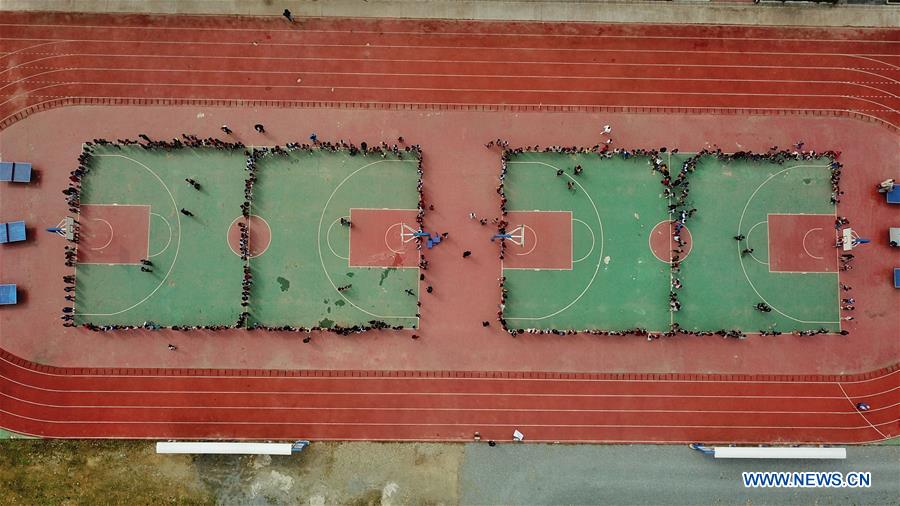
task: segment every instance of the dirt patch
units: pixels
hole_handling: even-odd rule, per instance
[[[189,456],[157,456],[152,443],[127,441],[64,441],[42,440],[5,440],[0,443],[0,504],[16,505],[21,504],[215,504],[215,499],[200,479]]]
[[[353,505],[458,504],[458,477],[465,446],[456,444],[380,443],[314,443],[301,453],[290,456],[186,456],[156,455],[153,441],[93,441],[5,440],[0,443],[0,504],[238,504],[243,505],[300,504],[319,505],[344,504]]]
[[[463,458],[464,446],[445,444],[378,443],[314,443],[300,454],[287,457],[198,457],[196,461],[200,475],[208,487],[216,491],[217,502],[228,504],[302,504],[319,505],[344,504],[360,506],[402,504],[458,504],[457,488],[458,470]]]

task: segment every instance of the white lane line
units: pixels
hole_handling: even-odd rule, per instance
[[[309,421],[233,421],[181,420],[155,420],[151,421],[119,420],[51,420],[21,415],[0,409],[0,413],[37,422],[61,425],[111,425],[156,425],[160,424],[173,425],[189,424],[194,425],[243,426],[266,425],[281,426],[348,426],[377,427],[383,426],[426,427],[470,427],[474,425],[481,427],[500,427],[507,428],[511,425],[507,423],[451,422],[444,423],[424,422],[420,423],[402,422],[336,422],[317,420]],[[517,424],[518,427],[539,428],[646,428],[669,429],[708,429],[769,430],[858,430],[870,426],[813,426],[749,425],[695,425],[691,424],[679,425],[641,424],[532,424]],[[888,425],[898,422],[893,420],[877,425]]]
[[[883,438],[888,438],[876,426],[871,423],[863,412],[858,410],[852,400],[847,396],[846,392],[841,384],[837,383],[841,391],[844,396],[854,409],[862,418],[868,425],[870,427],[877,431]],[[883,425],[882,423],[878,425]]]

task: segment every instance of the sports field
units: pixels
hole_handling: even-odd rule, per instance
[[[790,161],[782,165],[771,162],[723,161],[713,156],[703,156],[687,178],[692,188],[684,209],[697,208],[679,237],[685,241],[678,270],[671,269],[673,224],[660,173],[653,172],[647,156],[611,157],[583,154],[529,152],[511,155],[505,180],[510,238],[506,240],[506,256],[503,266],[508,292],[504,315],[510,329],[608,330],[619,331],[637,328],[665,332],[675,323],[687,330],[706,331],[733,329],[749,332],[825,329],[839,331],[838,251],[834,247],[834,206],[830,202],[830,160]],[[663,154],[663,160],[676,171],[691,154]],[[670,309],[668,296],[677,282],[680,310]],[[765,313],[754,308],[759,303],[767,303],[773,311]],[[574,166],[582,165],[583,173],[574,175]]]
[[[265,253],[249,260],[255,278],[250,309],[251,321],[265,325],[346,326],[377,320],[408,327],[417,325],[418,257],[411,231],[416,228],[415,216],[418,203],[417,180],[417,160],[411,157],[351,156],[345,152],[295,151],[287,155],[264,157],[259,164],[259,178],[254,187],[252,214],[264,217],[272,232],[272,241]],[[352,227],[341,226],[340,218],[351,219]],[[352,285],[341,293],[336,288]]]
[[[76,323],[139,325],[149,320],[159,325],[234,325],[241,312],[241,284],[244,263],[240,257],[238,222],[250,226],[249,265],[255,281],[250,293],[249,324],[272,326],[322,327],[364,325],[372,319],[409,327],[416,324],[417,276],[418,254],[411,234],[418,202],[416,157],[350,155],[343,151],[298,150],[283,154],[266,154],[257,161],[257,180],[254,186],[250,220],[241,217],[247,158],[243,151],[185,147],[168,151],[128,146],[96,146],[91,170],[83,179],[80,217],[81,233],[76,271]],[[359,218],[352,228],[341,224],[340,218]],[[199,191],[184,180],[189,178],[199,182]],[[148,267],[140,263],[147,258],[153,265]],[[351,232],[357,240],[351,249]]]

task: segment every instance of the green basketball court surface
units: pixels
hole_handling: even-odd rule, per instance
[[[510,329],[604,330],[619,331],[640,328],[654,332],[666,331],[674,324],[691,331],[740,330],[746,332],[826,329],[830,332],[840,331],[837,253],[833,243],[835,211],[831,201],[830,163],[828,159],[776,162],[724,161],[710,155],[699,159],[696,170],[686,175],[691,187],[685,209],[698,209],[686,224],[690,237],[690,249],[682,256],[678,272],[671,271],[668,242],[655,255],[651,245],[654,229],[671,237],[670,199],[663,197],[662,175],[653,171],[647,156],[609,157],[585,154],[526,152],[511,155],[504,184],[510,218],[509,229],[518,240],[507,243],[504,271],[507,298],[503,314]],[[533,230],[526,224],[545,211],[571,211],[571,232],[562,227]],[[571,256],[570,268],[542,268],[541,261],[523,262],[525,255],[541,255],[551,250]],[[660,154],[674,175],[691,154]],[[672,311],[668,301],[674,277],[679,281],[680,310]],[[765,314],[754,307],[763,301],[773,309]],[[583,173],[574,175],[573,166],[582,165]],[[736,242],[737,234],[747,238]]]
[[[76,323],[139,325],[149,320],[159,325],[234,325],[241,312],[241,284],[244,263],[229,241],[229,231],[241,217],[247,157],[242,150],[218,150],[210,148],[146,149],[136,146],[95,146],[92,168],[82,181],[80,222],[83,231],[76,268]],[[415,268],[389,266],[349,267],[350,228],[339,224],[340,217],[349,217],[351,208],[416,210],[418,203],[418,160],[412,155],[350,155],[344,151],[297,150],[284,155],[264,155],[257,163],[257,180],[254,187],[251,214],[269,227],[270,243],[248,261],[254,277],[249,306],[249,323],[273,326],[321,327],[364,325],[373,320],[409,327],[417,324],[418,272]],[[142,272],[140,259],[150,259],[152,272]],[[202,185],[199,192],[184,180],[192,178]],[[194,216],[179,213],[183,207]],[[351,285],[341,293],[336,288]]]

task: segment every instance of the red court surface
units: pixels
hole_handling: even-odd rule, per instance
[[[527,212],[517,211],[508,213],[507,220],[509,224],[508,232],[515,237],[506,240],[503,269],[528,269],[571,270],[573,258],[572,213],[567,211],[541,211]]]
[[[840,250],[835,247],[837,236],[835,230],[835,215],[769,214],[767,219],[769,270],[773,272],[836,272],[838,267],[838,257]]]
[[[679,256],[679,260],[683,261],[689,254],[692,248],[692,237],[689,228],[685,226],[681,230],[679,238],[685,243],[682,247],[677,242],[674,235],[675,222],[666,220],[658,223],[651,231],[648,239],[650,248],[656,258],[662,262],[671,263],[676,250],[680,248],[684,250]]]
[[[150,205],[107,205],[85,204],[80,207],[80,239],[77,252],[78,264],[140,264],[140,260],[149,258]]]
[[[401,267],[414,268],[418,266],[419,258],[417,247],[418,242],[413,235],[417,231],[416,210],[368,209],[355,208],[350,211],[351,229],[350,227],[349,266],[354,267]]]
[[[229,247],[236,255],[240,256],[241,252],[240,244],[241,230],[238,223],[244,223],[249,226],[247,230],[249,249],[249,257],[254,258],[260,256],[267,250],[271,242],[271,230],[266,220],[259,216],[255,215],[251,215],[246,221],[242,216],[237,217],[232,223],[227,232],[227,240]]]
[[[686,336],[649,342],[627,336],[508,336],[495,322],[501,272],[498,246],[468,213],[494,218],[500,153],[483,148],[487,140],[503,137],[513,145],[594,145],[603,124],[614,125],[615,147],[677,146],[686,153],[716,144],[726,151],[763,151],[804,139],[807,149],[842,151],[844,195],[837,209],[865,237],[880,237],[897,216],[871,189],[876,182],[896,176],[898,108],[898,30],[829,28],[461,22],[401,20],[309,19],[291,26],[276,18],[248,18],[26,14],[3,12],[0,46],[0,138],[4,158],[30,160],[42,176],[38,185],[0,187],[0,216],[16,215],[40,226],[54,226],[67,211],[61,194],[84,139],[133,137],[136,131],[158,138],[220,135],[219,125],[231,124],[239,141],[266,146],[305,139],[297,124],[314,125],[320,138],[393,142],[399,135],[423,148],[427,229],[450,232],[446,243],[427,252],[426,281],[436,292],[422,299],[419,340],[407,339],[413,331],[368,333],[352,339],[316,332],[308,345],[283,332],[94,332],[60,327],[64,241],[41,233],[16,250],[0,250],[0,281],[17,283],[26,296],[18,306],[0,308],[0,426],[25,433],[58,437],[469,440],[477,429],[485,439],[507,440],[516,427],[531,441],[666,442],[871,442],[900,434],[900,343],[896,331],[900,294],[886,279],[897,253],[880,241],[855,250],[854,270],[839,273],[857,301],[857,319],[843,324],[848,336],[749,338],[742,341]],[[866,414],[855,411],[855,401],[873,406]],[[265,136],[252,131],[255,122],[265,123]]]

